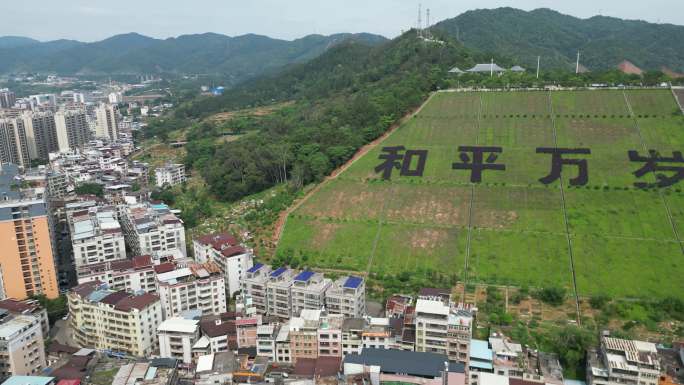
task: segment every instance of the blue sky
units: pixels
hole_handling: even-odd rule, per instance
[[[474,0],[338,0],[334,1],[322,0],[192,0],[188,1],[166,0],[46,0],[16,1],[2,0],[0,4],[0,35],[14,35],[27,36],[42,40],[65,38],[86,41],[96,41],[119,33],[134,32],[160,38],[194,33],[213,32],[234,36],[249,33],[256,33],[284,39],[293,39],[313,33],[328,34],[340,32],[370,32],[393,37],[416,24],[418,3],[422,3],[424,8],[430,8],[435,21],[453,17],[470,9],[509,6],[529,10],[541,7],[552,8],[564,13],[584,18],[599,14],[624,18],[684,25],[684,0],[655,0],[643,1],[621,0],[528,0],[506,1]]]

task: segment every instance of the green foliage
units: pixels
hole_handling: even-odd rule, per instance
[[[49,299],[44,295],[38,295],[31,297],[37,300],[43,308],[47,310],[49,322],[52,325],[56,321],[66,315],[68,310],[68,304],[67,299],[65,295],[61,295],[54,299]]]
[[[613,68],[625,59],[644,69],[659,69],[664,66],[680,72],[684,71],[684,26],[666,25],[604,17],[581,19],[561,14],[549,9],[539,9],[528,12],[511,8],[499,8],[468,11],[455,18],[443,21],[435,25],[433,29],[444,30],[454,37],[458,36],[467,47],[487,52],[493,52],[510,57],[514,63],[533,68],[537,65],[537,56],[541,56],[542,68],[559,68],[567,71],[574,70],[577,50],[582,50],[581,63],[593,71]]]
[[[565,300],[566,296],[566,289],[562,287],[548,287],[537,290],[534,295],[541,301],[547,304],[554,306],[559,306],[563,304]]]
[[[81,195],[94,195],[101,198],[104,196],[104,189],[102,185],[97,183],[84,183],[78,186],[77,186],[75,190],[76,194]]]

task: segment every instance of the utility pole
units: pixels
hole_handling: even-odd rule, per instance
[[[492,57],[491,61],[490,68],[490,77],[493,77],[494,62]]]
[[[418,36],[421,37],[422,37],[422,4],[419,4],[418,15],[418,21],[417,26]]]
[[[538,79],[539,79],[540,67],[540,56],[538,56],[537,66],[536,77]]]
[[[431,9],[427,8],[426,13],[426,38],[430,38],[430,10]]]
[[[577,55],[576,70],[576,74],[579,74],[580,68],[580,52],[578,49]]]

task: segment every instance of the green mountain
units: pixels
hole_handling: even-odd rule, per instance
[[[248,35],[233,37],[210,33],[195,35],[187,35],[166,39],[156,39],[133,33],[114,36],[98,42],[90,43],[62,40],[41,43],[24,38],[0,38],[0,73],[33,72],[54,72],[67,75],[80,74],[131,74],[174,73],[223,75],[237,82],[278,69],[289,64],[308,61],[341,42],[352,40],[375,44],[386,41],[382,36],[367,34],[339,34],[327,36],[312,35],[292,41],[281,40],[257,35]]]
[[[600,16],[582,19],[562,14],[549,9],[537,9],[529,12],[511,8],[471,10],[458,16],[438,23],[433,28],[445,31],[468,47],[487,52],[494,52],[514,58],[519,64],[529,67],[536,66],[537,56],[541,56],[542,64],[547,69],[552,67],[574,69],[577,51],[581,50],[581,64],[592,70],[602,70],[616,67],[622,60],[628,60],[645,70],[658,70],[664,66],[679,72],[684,72],[684,27],[670,24],[658,24]]]

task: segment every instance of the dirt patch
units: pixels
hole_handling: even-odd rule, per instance
[[[491,211],[475,213],[476,220],[475,223],[480,227],[494,229],[504,229],[509,227],[517,220],[519,216],[517,212],[512,210],[506,211],[499,211],[493,210]]]
[[[294,101],[289,101],[287,102],[281,103],[273,105],[255,108],[233,111],[223,112],[215,114],[206,119],[210,121],[216,123],[221,123],[240,116],[250,116],[261,117],[269,115],[278,110],[291,105],[294,104]]]
[[[434,249],[441,246],[448,238],[448,234],[446,230],[440,229],[418,229],[412,232],[409,240],[411,248],[416,249]]]
[[[329,242],[332,240],[335,234],[340,227],[340,225],[334,223],[316,222],[317,231],[312,239],[312,243],[314,247],[321,248],[325,246]]]

